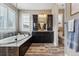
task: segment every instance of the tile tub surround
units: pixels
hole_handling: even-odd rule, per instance
[[[31,36],[30,36],[26,38],[21,41],[20,41],[16,43],[16,42],[11,44],[1,45],[0,46],[0,56],[23,56],[28,49],[31,44],[30,40]]]
[[[29,36],[18,42],[13,43],[9,44],[1,44],[0,47],[17,47],[21,46],[21,45],[32,37],[32,35]]]
[[[7,33],[0,33],[0,39],[3,39],[8,37],[17,35],[17,32],[9,32]]]

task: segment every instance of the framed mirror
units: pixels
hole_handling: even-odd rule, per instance
[[[71,16],[76,14],[79,13],[79,3],[71,3],[70,6],[70,14]]]

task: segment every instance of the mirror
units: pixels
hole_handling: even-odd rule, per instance
[[[39,15],[38,16],[38,23],[39,27],[38,31],[43,31],[48,29],[43,29],[46,28],[47,24],[47,15],[45,14],[41,14]]]

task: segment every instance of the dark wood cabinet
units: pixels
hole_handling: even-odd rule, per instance
[[[53,35],[53,32],[33,32],[32,34],[31,43],[53,43],[53,37],[54,39]]]
[[[19,47],[19,55],[21,56],[25,55],[25,54],[30,46],[31,44],[31,39],[28,40],[23,44]]]
[[[33,15],[33,30],[36,31],[38,30],[38,15]]]
[[[41,31],[43,32],[39,31],[40,25],[37,24],[39,23],[38,20],[39,19],[38,15],[33,15],[33,31],[31,41],[33,43],[53,43],[54,34],[53,36],[54,32],[53,31],[53,15],[52,14],[48,14],[46,18],[47,18],[47,23],[45,23],[43,27],[44,27],[44,30]],[[42,20],[43,20],[43,19],[42,18]],[[44,31],[45,30],[47,31]]]
[[[47,29],[48,31],[52,31],[53,29],[53,15],[47,15]]]

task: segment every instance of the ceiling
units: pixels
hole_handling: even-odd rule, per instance
[[[54,3],[19,3],[15,4],[17,3],[12,3],[12,6],[13,4],[16,8],[16,5],[18,9],[25,10],[48,10],[53,8],[53,6],[54,8],[56,4]],[[58,4],[61,5],[62,7],[62,4]]]

